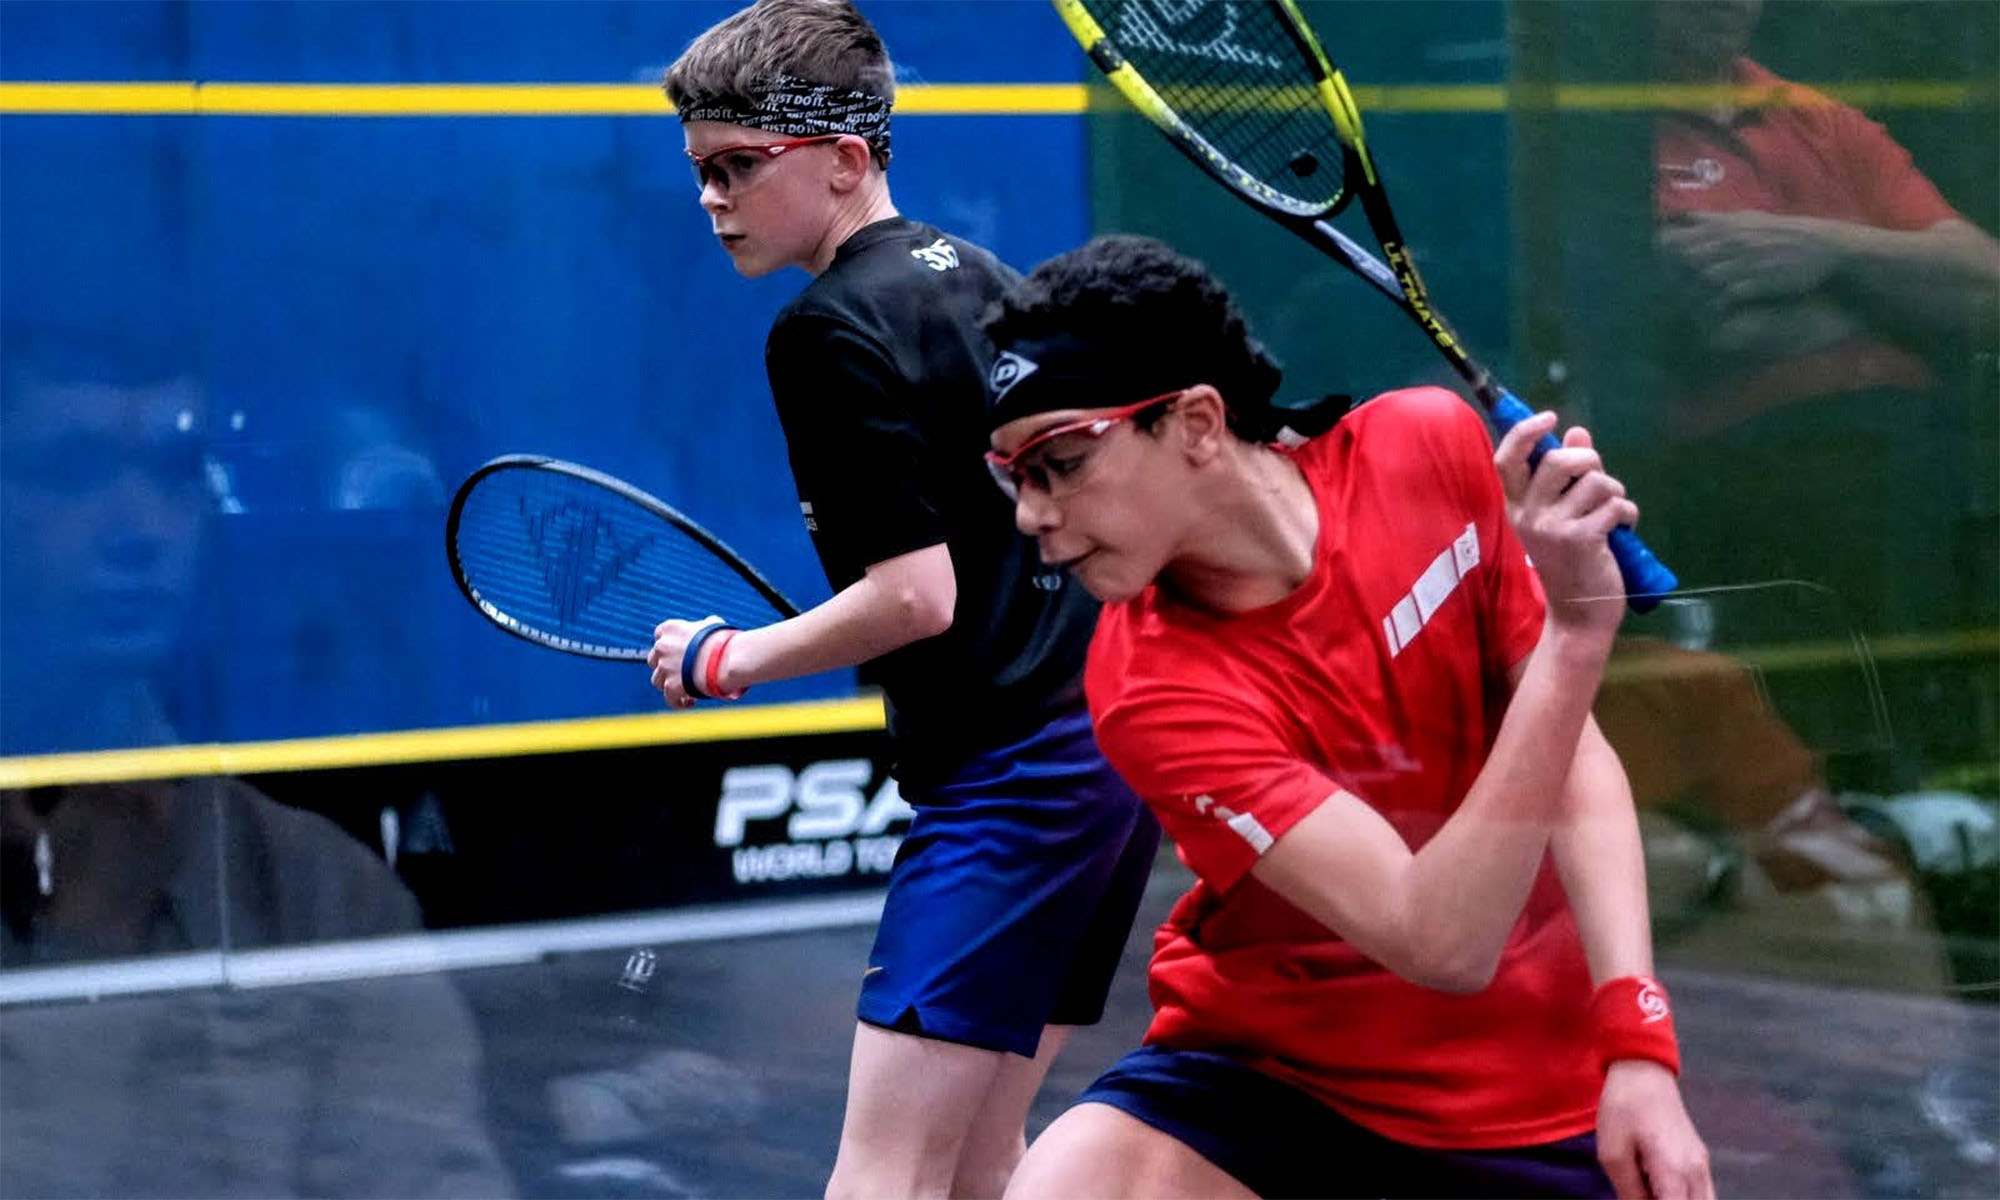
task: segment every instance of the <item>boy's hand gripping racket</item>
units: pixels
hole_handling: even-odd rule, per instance
[[[1501,433],[1533,413],[1471,357],[1433,308],[1404,242],[1362,133],[1359,111],[1343,77],[1305,23],[1294,0],[1052,0],[1071,31],[1109,80],[1189,158],[1243,199],[1363,277],[1411,317],[1472,389]],[[1627,527],[1612,532],[1609,540],[1634,611],[1648,611],[1679,585],[1676,577]],[[1329,223],[1357,195],[1387,266]],[[1531,458],[1531,466],[1559,442],[1546,435]]]

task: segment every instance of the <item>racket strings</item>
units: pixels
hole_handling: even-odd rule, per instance
[[[727,569],[706,569],[693,554],[707,554],[690,543],[687,555],[677,555],[670,544],[639,543],[625,561],[565,568],[524,547],[519,536],[496,531],[491,537],[462,527],[460,543],[469,578],[483,599],[520,621],[570,637],[600,641],[615,635],[629,643],[642,631],[648,644],[656,622],[670,615],[706,615],[663,610],[675,596],[700,597],[702,603],[736,612],[769,610],[768,602]]]
[[[1345,152],[1318,90],[1319,67],[1298,44],[1275,5],[1268,3],[1191,4],[1183,0],[1086,0],[1085,4],[1118,51],[1190,128],[1239,168],[1269,188],[1310,207],[1331,207],[1345,192]]]
[[[479,600],[518,633],[627,657],[643,657],[658,622],[668,617],[701,617],[713,611],[739,623],[763,624],[780,616],[768,598],[694,537],[650,510],[587,482],[545,471],[506,470],[487,476],[468,498],[460,514],[455,542],[460,566]]]

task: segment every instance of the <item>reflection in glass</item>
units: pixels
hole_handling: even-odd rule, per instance
[[[1677,451],[1667,476],[1687,486],[1659,489],[1651,512],[1686,538],[1707,531],[1698,548],[1684,552],[1713,584],[1800,577],[1827,585],[1858,613],[1866,631],[1993,624],[1996,562],[1990,525],[1992,449],[1990,363],[2000,335],[2000,243],[1956,209],[1882,123],[1750,56],[1761,20],[1798,29],[1824,16],[1809,5],[1767,8],[1757,0],[1656,0],[1654,29],[1656,76],[1667,85],[1654,135],[1661,363],[1668,375],[1669,409],[1660,425]],[[1840,73],[1852,67],[1847,47],[1799,68]],[[1934,65],[1907,61],[1894,72],[1923,78]],[[1965,148],[1991,158],[1990,124],[1986,143]],[[1906,22],[1928,19],[1905,8]]]
[[[142,957],[216,948],[240,950],[415,932],[420,925],[414,900],[382,862],[323,818],[277,804],[232,779],[0,791],[0,841],[6,884],[0,896],[0,1195],[500,1196],[512,1189],[485,1127],[478,1037],[451,981],[434,974],[263,987],[176,986],[170,978],[133,989],[119,984],[120,970],[143,971]],[[48,869],[17,869],[36,856]],[[96,1000],[99,989],[132,993]],[[37,999],[21,999],[30,980]]]
[[[1673,716],[1631,728],[1635,747],[1682,735],[1675,779],[1700,778],[1707,796],[1691,807],[1681,786],[1663,789],[1737,840],[1737,908],[1763,907],[1768,928],[1734,952],[1737,965],[1917,990],[1990,989],[2000,978],[2000,855],[1983,851],[2000,787],[2000,674],[1992,655],[2000,618],[2000,400],[1992,367],[2000,347],[2000,242],[1966,213],[1994,214],[1991,43],[1953,60],[1935,33],[1985,23],[1992,14],[1954,5],[1767,5],[1755,0],[1657,0],[1651,11],[1659,105],[1651,121],[1652,229],[1658,322],[1654,359],[1665,381],[1656,482],[1643,493],[1648,516],[1695,583],[1807,582],[1852,616],[1852,624],[1756,614],[1734,632],[1738,671],[1680,683]],[[1874,78],[1944,96],[1961,80],[1970,99],[1917,101],[1871,113],[1797,80]],[[1829,673],[1798,648],[1858,641],[1870,648],[1867,686]],[[1845,738],[1865,699],[1893,738]],[[1964,837],[1965,853],[1942,855],[1923,848]]]
[[[5,361],[0,372],[0,558],[0,751],[9,754],[175,742],[188,715],[184,682],[199,671],[188,637],[197,608],[205,537],[214,503],[206,446],[207,408],[183,349],[161,341],[8,325],[4,333]]]

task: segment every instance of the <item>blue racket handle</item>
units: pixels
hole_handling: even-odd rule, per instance
[[[1620,526],[1610,533],[1608,541],[1624,582],[1630,608],[1637,613],[1651,612],[1665,595],[1677,589],[1680,583],[1674,572],[1658,559],[1629,526]],[[1500,434],[1534,415],[1533,410],[1504,388],[1492,387],[1492,403],[1488,412],[1492,423]],[[1547,451],[1559,448],[1560,444],[1553,435],[1544,435],[1530,455],[1529,463],[1532,470]]]

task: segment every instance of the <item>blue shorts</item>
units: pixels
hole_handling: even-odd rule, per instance
[[[1313,1097],[1226,1055],[1147,1045],[1127,1055],[1087,1089],[1077,1101],[1110,1105],[1182,1142],[1261,1197],[1373,1198],[1434,1197],[1614,1197],[1614,1187],[1597,1159],[1595,1135],[1588,1134],[1536,1146],[1490,1150],[1440,1150],[1407,1145],[1362,1128]]]
[[[1160,833],[1156,820],[1102,758],[1084,711],[1063,716],[1019,743],[980,755],[944,781],[904,795],[916,811],[892,869],[884,911],[862,984],[857,1016],[869,1024],[943,1040],[1033,1057],[1046,1024],[1086,1025],[1099,1019],[1156,854]]]

